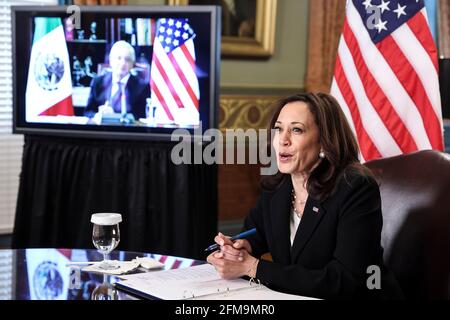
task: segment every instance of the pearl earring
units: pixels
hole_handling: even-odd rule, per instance
[[[324,159],[325,157],[325,153],[322,151],[320,151],[319,156],[319,158]]]

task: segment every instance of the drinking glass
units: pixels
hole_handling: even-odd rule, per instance
[[[93,227],[92,240],[94,245],[103,256],[103,261],[97,266],[101,269],[108,270],[116,269],[120,267],[117,264],[109,260],[109,253],[116,248],[120,241],[120,233],[119,224],[122,220],[121,214],[115,213],[96,213],[91,216],[91,222],[93,223]]]
[[[93,291],[91,295],[91,300],[119,300],[119,294],[117,290],[109,281],[107,276],[106,273],[103,277],[103,283],[97,286]]]

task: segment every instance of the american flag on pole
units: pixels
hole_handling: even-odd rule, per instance
[[[187,19],[159,19],[157,23],[157,30],[154,43],[151,72],[151,87],[152,105],[157,107],[155,117],[157,123],[166,124],[176,123],[177,124],[198,125],[200,120],[199,113],[199,105],[200,95],[198,79],[196,73],[196,61],[194,41],[195,35],[193,30],[190,26]]]
[[[347,2],[346,17],[338,51],[331,93],[339,102],[357,137],[363,161],[402,154],[424,149],[443,150],[443,129],[440,95],[439,91],[437,50],[428,25],[426,11],[423,0],[353,0]]]

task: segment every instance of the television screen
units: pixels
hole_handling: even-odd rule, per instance
[[[220,8],[212,6],[186,6],[182,7],[158,6],[123,6],[75,7],[74,11],[63,6],[47,7],[18,7],[12,7],[13,43],[13,66],[14,132],[18,133],[117,138],[170,140],[170,135],[175,129],[182,128],[196,135],[216,126],[216,111],[218,107],[218,92],[220,53]]]

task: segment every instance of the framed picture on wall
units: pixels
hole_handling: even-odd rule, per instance
[[[277,0],[168,0],[168,4],[173,5],[220,5],[222,8],[222,57],[248,58],[268,58],[273,55],[275,44],[275,34],[276,14]]]

